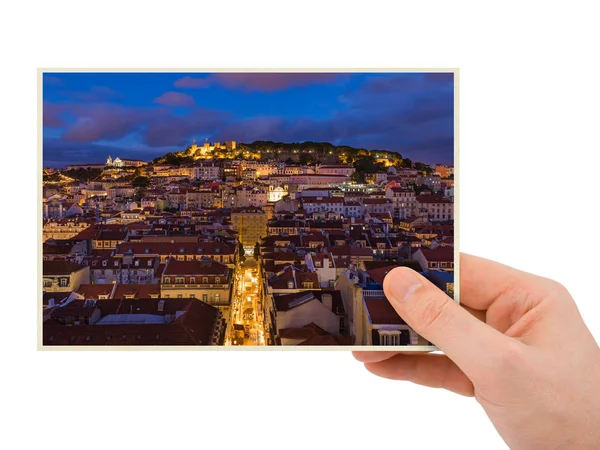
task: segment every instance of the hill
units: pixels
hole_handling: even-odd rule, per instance
[[[234,149],[220,144],[199,146],[195,144],[180,152],[166,154],[151,161],[154,164],[171,164],[178,165],[192,162],[203,159],[235,159],[276,160],[309,165],[324,164],[354,164],[357,169],[370,173],[390,166],[409,167],[413,165],[412,161],[405,159],[398,153],[386,150],[370,150],[348,146],[337,146],[327,142],[316,142],[310,141],[289,143],[269,141],[255,141],[251,143],[240,143]]]

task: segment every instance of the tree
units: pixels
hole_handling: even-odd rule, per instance
[[[414,168],[420,171],[424,172],[429,175],[429,174],[433,173],[433,169],[429,166],[425,164],[419,162],[415,162],[414,164]]]
[[[408,158],[406,158],[402,160],[402,167],[407,168],[412,168],[412,161]]]
[[[259,259],[260,253],[260,245],[257,241],[254,248],[254,257],[257,261]]]
[[[314,164],[315,160],[315,158],[310,154],[306,152],[302,152],[299,156],[299,161],[301,165],[310,165]]]
[[[238,254],[239,260],[241,263],[245,261],[246,260],[245,255],[245,251],[243,245],[240,243],[238,246]]]
[[[136,188],[136,190],[134,194],[134,201],[139,202],[145,197],[146,193],[146,188],[142,187],[138,187],[140,188]]]
[[[148,187],[150,183],[150,179],[148,177],[138,176],[132,181],[132,185],[135,187],[139,187],[144,188]]]
[[[364,173],[362,172],[356,171],[350,176],[350,180],[355,183],[360,184],[364,184],[365,182]]]

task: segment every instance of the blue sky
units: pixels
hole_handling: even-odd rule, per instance
[[[453,164],[453,127],[454,78],[452,74],[442,73],[45,73],[43,80],[43,158],[45,167],[62,167],[73,163],[104,162],[107,156],[148,160],[172,151],[182,150],[194,140],[251,142],[257,140],[267,140],[287,142],[325,141],[338,145],[395,151],[413,160],[428,163]]]

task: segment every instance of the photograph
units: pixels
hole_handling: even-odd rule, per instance
[[[458,243],[454,225],[458,215],[458,69],[317,70],[124,70],[38,69],[39,121],[39,216],[39,349],[93,348],[238,349],[431,351],[438,349],[400,318],[384,288],[385,277],[395,269],[416,272],[458,303]]]

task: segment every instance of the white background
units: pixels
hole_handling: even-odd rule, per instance
[[[346,352],[201,353],[197,352],[36,352],[36,255],[37,217],[36,67],[298,68],[371,68],[458,67],[460,71],[460,159],[461,185],[460,238],[462,250],[559,280],[569,288],[595,338],[600,338],[600,312],[598,290],[598,115],[599,96],[596,45],[600,40],[592,2],[570,2],[561,7],[545,2],[536,6],[523,2],[416,2],[400,7],[389,1],[349,2],[215,2],[209,7],[199,6],[205,2],[52,2],[5,2],[0,14],[3,61],[1,76],[2,196],[2,316],[0,330],[4,356],[2,365],[2,448],[88,449],[153,448],[286,448],[427,448],[500,449],[506,447],[476,402],[447,392],[372,377]]]

